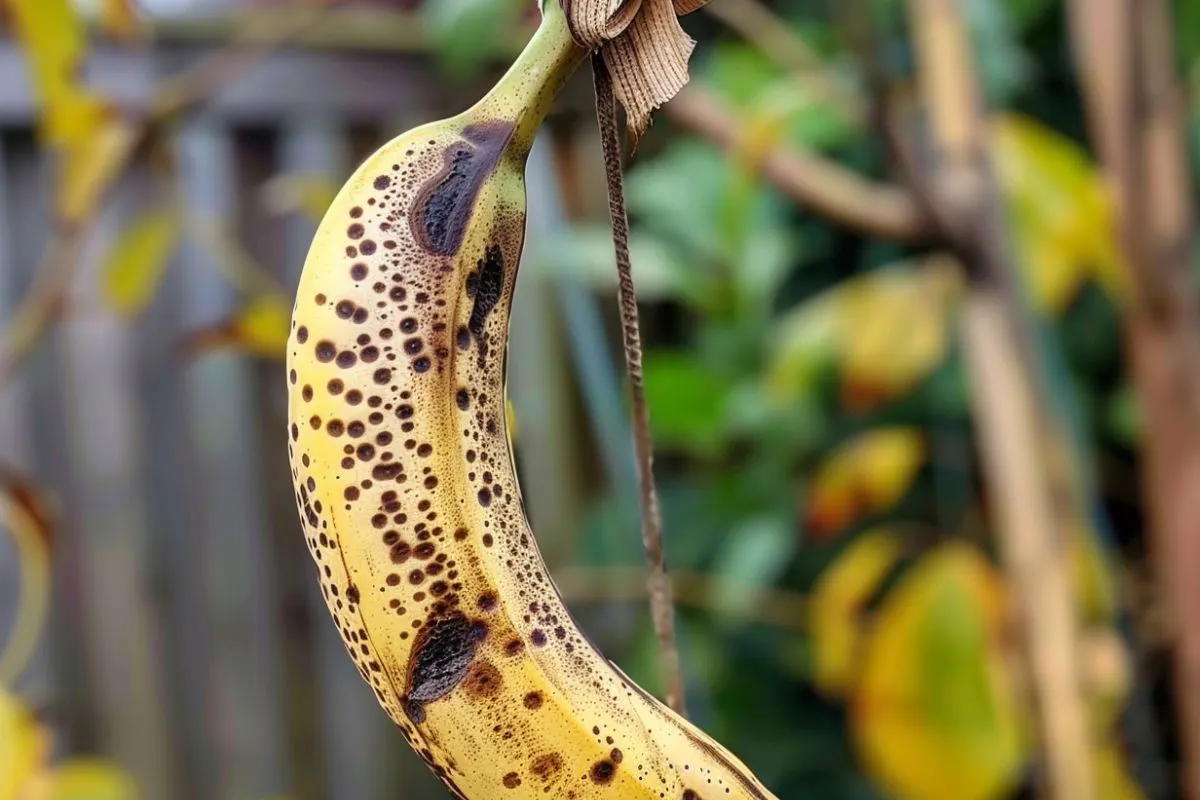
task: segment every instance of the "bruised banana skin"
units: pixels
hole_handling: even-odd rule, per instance
[[[358,669],[407,740],[454,795],[471,800],[540,798],[775,799],[733,755],[640,689],[599,653],[575,626],[542,561],[525,516],[505,424],[506,358],[509,315],[525,228],[524,166],[534,136],[555,94],[586,55],[572,43],[557,3],[547,3],[544,22],[525,52],[487,98],[458,117],[418,128],[386,144],[363,164],[341,190],[319,227],[300,280],[288,350],[291,465],[303,527],[330,612]]]

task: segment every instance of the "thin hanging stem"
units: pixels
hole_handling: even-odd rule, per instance
[[[647,576],[653,622],[660,647],[660,665],[665,679],[667,704],[678,714],[686,716],[683,680],[674,624],[672,590],[666,574],[659,501],[653,475],[653,448],[644,393],[642,356],[636,295],[633,282],[629,246],[629,231],[624,196],[620,141],[612,80],[601,57],[592,55],[598,121],[603,149],[610,212],[618,275],[618,291],[626,365],[632,398],[632,417],[640,495],[643,539],[649,570]]]

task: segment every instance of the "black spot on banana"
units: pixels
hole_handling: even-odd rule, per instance
[[[586,54],[573,43],[557,2],[547,2],[543,25],[514,66],[481,102],[457,117],[419,127],[387,143],[363,163],[340,191],[318,229],[300,281],[288,351],[289,453],[302,525],[330,612],[357,667],[391,718],[452,793],[461,798],[668,798],[672,800],[774,798],[733,755],[636,686],[597,651],[576,627],[548,574],[525,517],[505,425],[506,359],[509,316],[525,229],[525,165],[532,141],[555,95]]]

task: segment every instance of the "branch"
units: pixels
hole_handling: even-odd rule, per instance
[[[628,246],[629,234],[624,195],[620,137],[617,125],[617,105],[613,81],[605,61],[597,53],[592,56],[598,122],[601,136],[618,277],[618,291],[625,357],[632,401],[632,421],[641,507],[642,529],[648,569],[647,581],[654,627],[659,640],[661,668],[665,679],[667,704],[681,716],[686,717],[684,680],[676,639],[671,585],[667,578],[663,546],[660,505],[653,473],[653,447],[643,382],[642,349],[639,326],[637,301]]]
[[[1196,526],[1200,516],[1200,312],[1191,278],[1194,213],[1184,133],[1186,122],[1179,83],[1175,74],[1170,11],[1161,0],[1133,3],[1128,0],[1073,0],[1068,4],[1076,63],[1086,105],[1091,136],[1115,193],[1122,251],[1134,291],[1124,320],[1127,352],[1133,367],[1133,379],[1146,410],[1142,490],[1149,520],[1149,537],[1157,577],[1167,601],[1173,641],[1175,699],[1180,741],[1181,795],[1200,799],[1200,619],[1195,612],[1200,606],[1200,535]]]
[[[704,6],[706,12],[740,35],[774,62],[794,75],[798,83],[817,94],[847,120],[859,124],[865,121],[865,108],[860,96],[852,84],[837,77],[793,30],[788,22],[759,0],[719,0]]]
[[[1029,675],[1039,707],[1042,743],[1047,753],[1050,797],[1059,800],[1094,799],[1090,748],[1079,682],[1078,639],[1063,548],[1058,547],[1055,514],[1043,475],[1036,467],[1042,459],[1040,424],[1035,400],[1010,333],[1003,303],[991,293],[976,291],[969,296],[961,318],[964,353],[974,399],[976,424],[987,479],[997,501],[992,505],[1002,553],[1026,642]]]
[[[756,166],[760,175],[800,206],[843,226],[870,236],[906,242],[920,242],[931,234],[931,228],[911,195],[896,186],[871,183],[832,161],[806,154],[795,148],[783,146],[775,148],[763,156]],[[682,128],[703,138],[725,150],[737,150],[742,144],[744,133],[738,122],[713,93],[691,85],[664,106],[665,113]]]
[[[244,5],[232,8],[215,8],[196,15],[148,18],[144,25],[148,37],[158,42],[215,44],[238,38],[244,42],[276,43],[276,29],[289,29],[294,32],[286,38],[290,46],[314,50],[354,51],[393,54],[428,54],[432,48],[428,32],[422,28],[419,12],[391,7],[350,6],[324,11],[320,25],[309,24],[314,6],[302,5],[257,7]],[[518,29],[505,31],[485,45],[498,62],[516,56],[529,39],[530,26],[522,25]],[[97,39],[111,38],[94,15],[87,18],[90,30]]]
[[[34,284],[18,305],[0,339],[0,386],[4,385],[33,350],[37,342],[59,313],[77,269],[81,248],[95,225],[97,213],[104,199],[122,177],[135,153],[146,144],[160,126],[187,108],[200,102],[249,69],[267,53],[297,31],[317,21],[324,10],[318,4],[292,16],[284,24],[272,23],[267,18],[239,33],[236,41],[205,58],[181,74],[165,80],[156,91],[151,113],[139,120],[119,119],[95,134],[96,138],[108,135],[112,140],[100,154],[86,153],[75,157],[103,159],[104,165],[88,177],[93,183],[86,192],[86,198],[55,222],[57,228],[36,271]]]
[[[963,229],[973,234],[962,255],[973,281],[963,320],[963,335],[986,477],[998,500],[993,506],[1002,557],[1018,603],[1047,763],[1049,796],[1058,800],[1092,800],[1095,796],[1090,742],[1079,677],[1079,639],[1064,538],[1072,534],[1068,514],[1056,507],[1055,498],[1076,499],[1076,485],[1064,484],[1062,471],[1044,466],[1062,451],[1062,426],[1053,425],[1053,405],[1040,384],[1037,353],[1016,272],[1006,240],[1001,202],[988,152],[986,123],[960,0],[909,0],[910,22],[919,68],[919,86],[930,120],[934,162],[939,167],[933,185],[937,203],[963,220]]]

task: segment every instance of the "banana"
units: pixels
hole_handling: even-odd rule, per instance
[[[525,164],[534,137],[552,100],[587,54],[573,43],[558,2],[546,2],[542,24],[526,49],[492,91],[466,113],[403,133],[368,158],[341,189],[319,226],[300,279],[288,347],[289,455],[303,529],[331,615],[359,671],[410,744],[455,796],[463,798],[774,799],[738,758],[638,687],[598,651],[574,624],[542,560],[525,515],[505,422],[507,327],[525,230]]]

